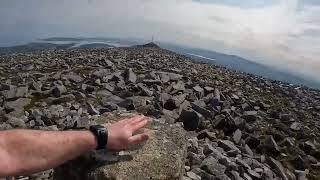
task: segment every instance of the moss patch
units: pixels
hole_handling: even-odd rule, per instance
[[[43,101],[44,99],[48,99],[46,98],[48,97],[41,94],[37,94],[33,95],[30,99],[31,99],[31,102],[27,105],[24,107],[24,111],[29,111],[33,108],[36,107],[36,104]]]

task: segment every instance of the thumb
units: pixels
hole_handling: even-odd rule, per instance
[[[141,134],[135,135],[133,136],[128,139],[130,145],[131,144],[137,144],[147,140],[149,137],[148,135],[144,133],[145,134]]]

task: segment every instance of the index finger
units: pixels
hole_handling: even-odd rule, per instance
[[[137,131],[143,127],[147,125],[148,121],[149,120],[145,119],[141,121],[131,125],[131,129],[133,133]]]

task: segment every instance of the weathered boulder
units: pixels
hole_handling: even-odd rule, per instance
[[[20,117],[22,114],[23,116],[24,108],[24,107],[28,105],[31,101],[31,99],[25,98],[20,98],[14,101],[11,101],[5,102],[4,106],[9,112],[10,110],[10,114],[11,116]]]
[[[143,144],[131,148],[127,151],[122,151],[118,153],[104,152],[91,152],[76,159],[68,162],[61,166],[55,169],[55,179],[117,179],[122,180],[129,179],[159,179],[168,180],[181,179],[184,172],[184,162],[186,155],[186,141],[184,132],[180,127],[174,126],[170,126],[151,120],[148,126],[144,131],[147,131],[150,135],[149,140]],[[107,117],[103,117],[96,121],[99,123],[105,123],[108,119],[108,121],[119,119],[120,115],[116,113],[108,113]],[[120,117],[127,116],[132,116],[132,114],[124,114]]]

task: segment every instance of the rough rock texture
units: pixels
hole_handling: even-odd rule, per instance
[[[155,139],[140,149],[148,156],[148,150],[157,147],[159,152],[167,152],[163,148],[168,148],[172,154],[161,154],[164,160],[171,163],[166,164],[150,163],[150,161],[157,162],[156,159],[148,159],[145,164],[132,168],[141,176],[130,176],[132,169],[125,169],[130,179],[146,179],[150,176],[164,177],[169,174],[176,177],[183,174],[183,179],[262,179],[266,180],[277,179],[320,179],[320,91],[306,87],[270,80],[217,66],[212,63],[193,60],[150,44],[145,46],[105,49],[80,49],[54,50],[28,54],[16,54],[0,57],[0,129],[23,128],[53,130],[83,129],[97,123],[104,123],[110,113],[126,111],[143,114],[156,120],[164,130],[161,137],[166,137],[172,145],[165,146],[167,142],[163,139]],[[186,133],[187,145],[187,156],[183,173],[171,166],[184,161],[173,155],[175,151],[180,151],[178,142],[174,143],[180,133],[169,132],[171,128],[178,132],[177,126]],[[108,165],[114,169],[102,171],[103,167],[98,167],[81,171],[105,176],[122,168],[142,161],[144,156],[137,151],[132,160]],[[27,176],[33,179],[53,179],[54,170]],[[151,175],[144,171],[143,167],[158,167],[162,166]],[[79,172],[78,167],[85,164],[75,164],[72,171]],[[155,152],[152,157],[157,157]]]
[[[136,147],[131,147],[131,149],[117,153],[106,153],[105,151],[97,152],[92,152],[78,158],[63,165],[55,170],[55,179],[117,179],[121,180],[130,179],[151,179],[159,179],[168,180],[181,179],[184,173],[184,162],[186,155],[186,143],[184,131],[177,125],[169,125],[162,124],[154,120],[151,120],[150,124],[143,130],[151,135],[149,140],[145,143]],[[101,116],[97,121],[101,122],[107,120],[110,122],[113,120],[118,120],[124,117],[133,116],[130,114],[124,114],[110,113],[105,117]]]

